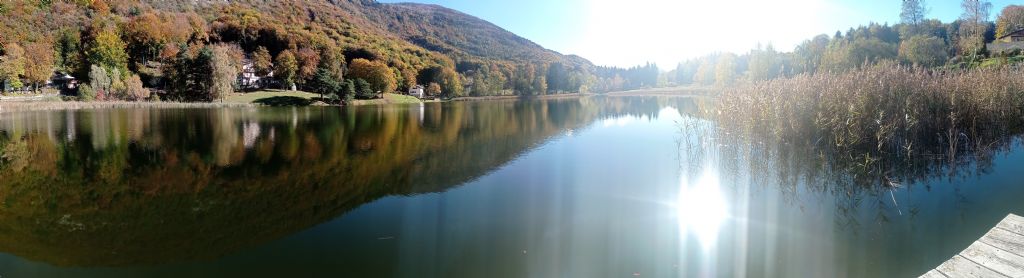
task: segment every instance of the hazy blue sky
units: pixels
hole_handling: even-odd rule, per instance
[[[818,34],[830,34],[870,22],[897,23],[901,0],[729,0],[544,0],[413,0],[412,2],[439,4],[482,18],[548,48],[567,54],[577,54],[601,65],[630,66],[650,61],[658,63],[663,69],[673,67],[680,61],[714,52],[728,52],[743,53],[761,43],[774,45],[777,49],[789,51],[802,41]],[[929,18],[938,18],[945,22],[955,20],[961,13],[959,0],[929,0],[926,5],[930,8]],[[1016,1],[1010,0],[993,0],[992,20],[1006,6]],[[407,2],[411,1],[380,0],[384,2]]]

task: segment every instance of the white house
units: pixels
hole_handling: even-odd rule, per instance
[[[238,79],[238,83],[242,89],[257,89],[267,86],[266,81],[272,80],[273,72],[271,72],[265,76],[259,76],[256,71],[253,61],[247,58],[243,60],[242,70],[239,74]]]
[[[418,98],[424,98],[425,96],[425,90],[423,86],[421,85],[417,85],[412,87],[411,87],[408,92],[409,96],[414,96]]]

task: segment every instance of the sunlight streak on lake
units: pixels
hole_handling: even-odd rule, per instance
[[[694,234],[706,252],[714,247],[717,240],[720,227],[724,221],[728,218],[727,203],[721,192],[719,178],[711,170],[707,170],[690,185],[685,176],[681,178],[680,187],[677,204],[679,227],[680,231],[684,236],[690,233]]]

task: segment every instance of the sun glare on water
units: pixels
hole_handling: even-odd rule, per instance
[[[721,192],[719,178],[711,171],[706,171],[693,184],[689,184],[685,176],[681,179],[677,205],[678,213],[679,229],[684,238],[689,233],[693,233],[706,251],[715,245],[721,224],[728,218],[727,203]]]

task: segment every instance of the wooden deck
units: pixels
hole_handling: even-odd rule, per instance
[[[962,252],[933,270],[920,277],[939,278],[976,277],[1024,277],[1024,217],[1011,214],[1004,219],[980,239],[968,247]]]

